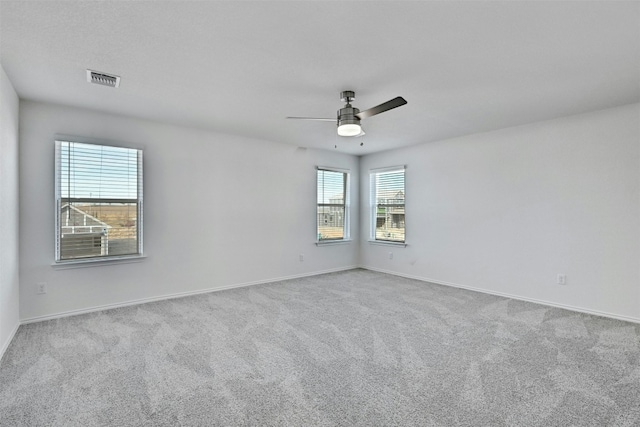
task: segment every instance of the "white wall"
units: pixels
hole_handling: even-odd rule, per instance
[[[361,158],[361,265],[423,279],[603,313],[640,321],[640,103],[622,107],[370,155]],[[368,169],[406,164],[406,212],[407,248],[395,248],[367,243],[369,230],[368,201],[369,188]],[[556,285],[557,273],[567,274],[567,286]],[[394,252],[393,260],[389,260],[388,252]]]
[[[346,268],[359,264],[368,268],[631,319],[640,320],[640,113],[638,104],[370,155],[360,159],[330,151],[303,149],[277,143],[208,132],[61,106],[25,101],[20,103],[20,209],[20,318],[27,319],[185,292],[222,287]],[[128,142],[145,149],[145,251],[149,257],[141,263],[63,270],[53,268],[53,141],[55,133]],[[368,244],[368,169],[407,164],[407,248]],[[360,199],[362,210],[354,202],[354,244],[315,247],[315,165],[352,169],[353,201]],[[48,295],[35,295],[35,283],[48,282]],[[555,285],[558,272],[568,275],[567,286]],[[298,262],[299,253],[305,254],[305,262]]]
[[[16,93],[3,68],[0,65],[0,359],[4,353],[19,324],[19,284],[18,261],[18,224],[19,220],[18,211],[18,125],[19,101]]]
[[[352,197],[358,201],[358,158],[334,152],[298,148],[294,146],[203,131],[55,105],[22,101],[20,109],[20,175],[21,189],[20,256],[20,317],[25,320],[73,311],[178,293],[217,288],[352,267],[358,264],[358,227],[354,227],[355,241],[350,244],[316,247],[315,242],[316,165],[352,169]],[[139,263],[62,270],[54,268],[54,134],[73,135],[119,141],[144,149],[144,189],[145,193],[144,242],[147,259]],[[48,282],[48,294],[36,296],[35,287],[37,282]],[[357,204],[352,210],[356,221],[359,215]],[[304,262],[299,262],[299,254],[304,254]]]

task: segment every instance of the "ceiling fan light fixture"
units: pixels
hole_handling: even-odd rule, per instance
[[[344,124],[340,124],[337,131],[339,136],[356,136],[362,133],[362,130],[360,124],[354,123],[346,123]]]
[[[337,132],[339,136],[351,137],[359,135],[362,131],[360,123],[360,119],[355,115],[359,113],[359,109],[352,107],[349,103],[345,107],[338,110],[337,115],[337,127],[338,125]]]

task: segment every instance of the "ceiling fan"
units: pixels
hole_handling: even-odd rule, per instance
[[[287,119],[294,119],[337,122],[337,135],[351,137],[364,135],[360,123],[361,119],[367,118],[390,110],[401,106],[408,103],[403,97],[397,97],[367,110],[361,111],[350,104],[355,98],[355,91],[343,91],[340,96],[342,101],[347,104],[337,111],[337,119],[327,118],[299,117],[287,117]]]

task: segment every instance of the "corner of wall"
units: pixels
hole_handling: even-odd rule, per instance
[[[18,130],[19,100],[16,92],[3,67],[0,65],[0,113],[0,169],[1,173],[0,186],[0,234],[0,287],[0,362],[19,326],[19,293],[18,232],[19,210],[18,173]]]

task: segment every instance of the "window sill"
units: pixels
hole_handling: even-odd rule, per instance
[[[51,266],[57,270],[93,267],[97,267],[109,265],[134,263],[141,262],[148,257],[144,255],[138,255],[140,256],[117,257],[101,259],[90,259],[74,260],[55,262]]]
[[[390,246],[400,247],[404,247],[408,246],[406,242],[397,242],[378,240],[369,240],[368,242],[371,244],[377,245]]]
[[[350,240],[332,240],[318,241],[316,242],[316,246],[329,246],[334,245],[349,244],[353,241],[349,239]]]

